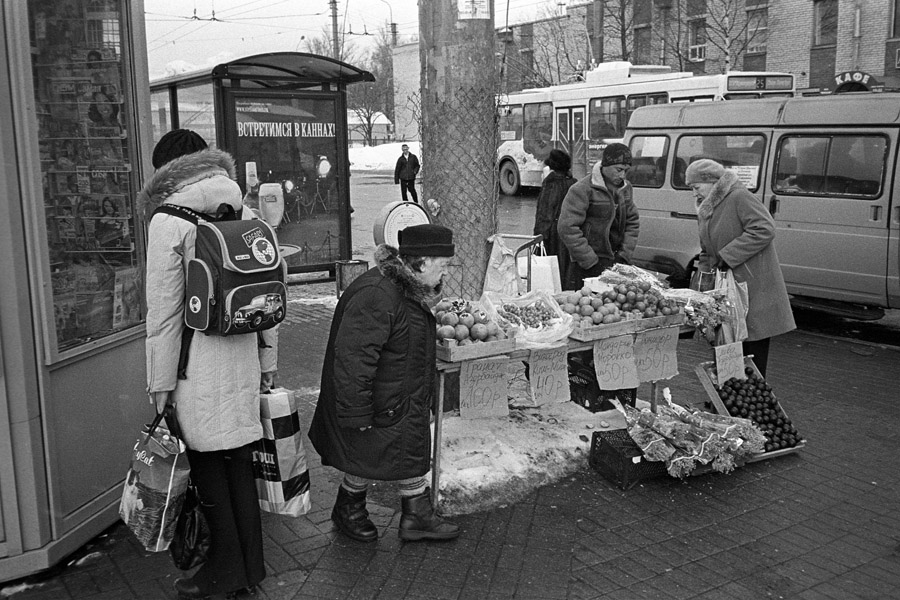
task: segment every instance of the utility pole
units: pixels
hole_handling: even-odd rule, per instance
[[[337,60],[341,60],[340,51],[340,44],[338,36],[338,23],[337,4],[337,0],[329,0],[332,16],[332,27],[333,57]]]
[[[454,230],[456,255],[451,265],[446,294],[477,300],[481,295],[490,249],[487,238],[497,232],[498,179],[496,159],[499,138],[496,97],[499,91],[495,53],[494,11],[493,0],[427,0],[419,3],[421,84],[420,140],[422,145],[424,198],[436,200],[442,208],[433,220]]]

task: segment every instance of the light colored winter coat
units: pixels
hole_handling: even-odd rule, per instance
[[[716,182],[698,210],[699,235],[701,244],[699,269],[710,272],[723,262],[732,268],[736,282],[747,282],[749,300],[749,311],[747,317],[748,341],[756,341],[791,331],[796,328],[781,268],[774,246],[775,222],[764,205],[744,187],[732,171],[728,171]]]
[[[273,347],[261,349],[256,335],[248,334],[223,337],[198,333],[193,336],[185,380],[178,380],[176,374],[183,327],[185,274],[189,260],[194,257],[196,226],[186,220],[166,214],[160,214],[150,219],[147,256],[147,330],[146,349],[148,391],[172,391],[178,420],[189,448],[204,452],[236,448],[257,440],[262,436],[258,397],[261,371],[275,371],[277,363],[277,337],[274,330],[264,332],[266,344]],[[181,205],[199,212],[214,214],[221,203],[227,203],[239,211],[242,207],[241,190],[234,181],[235,171],[234,162],[230,155],[219,150],[211,149],[177,158],[158,169],[140,192],[139,201],[148,216],[162,203]],[[251,219],[252,213],[247,209],[242,217]]]

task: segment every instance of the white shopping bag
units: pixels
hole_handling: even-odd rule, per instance
[[[526,284],[522,286],[523,291],[527,290],[528,268],[529,258],[531,262],[531,282],[530,291],[542,290],[552,294],[560,293],[562,289],[558,258],[554,255],[548,255],[543,243],[536,246],[533,254],[520,255],[517,259],[517,266],[520,279]]]

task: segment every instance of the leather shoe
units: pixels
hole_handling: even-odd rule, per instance
[[[203,594],[192,578],[177,578],[173,584],[179,600],[201,600],[209,597],[205,594]]]

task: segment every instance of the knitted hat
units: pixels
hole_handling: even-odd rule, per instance
[[[452,238],[452,231],[448,228],[433,224],[424,224],[406,227],[398,232],[399,246],[399,251],[401,255],[432,257],[450,257],[454,255],[455,249]]]
[[[556,171],[567,172],[571,167],[571,158],[565,151],[557,149],[552,149],[544,162],[551,170]]]
[[[725,168],[719,163],[710,159],[700,159],[691,163],[688,167],[685,174],[685,183],[689,185],[697,183],[713,183],[718,181],[726,172]]]
[[[155,147],[152,154],[152,165],[157,169],[172,160],[181,156],[207,149],[208,145],[202,137],[193,131],[185,129],[177,129],[164,134]]]
[[[630,149],[625,145],[621,143],[614,143],[606,146],[603,151],[601,165],[605,167],[618,164],[628,165],[632,165],[632,155]]]

